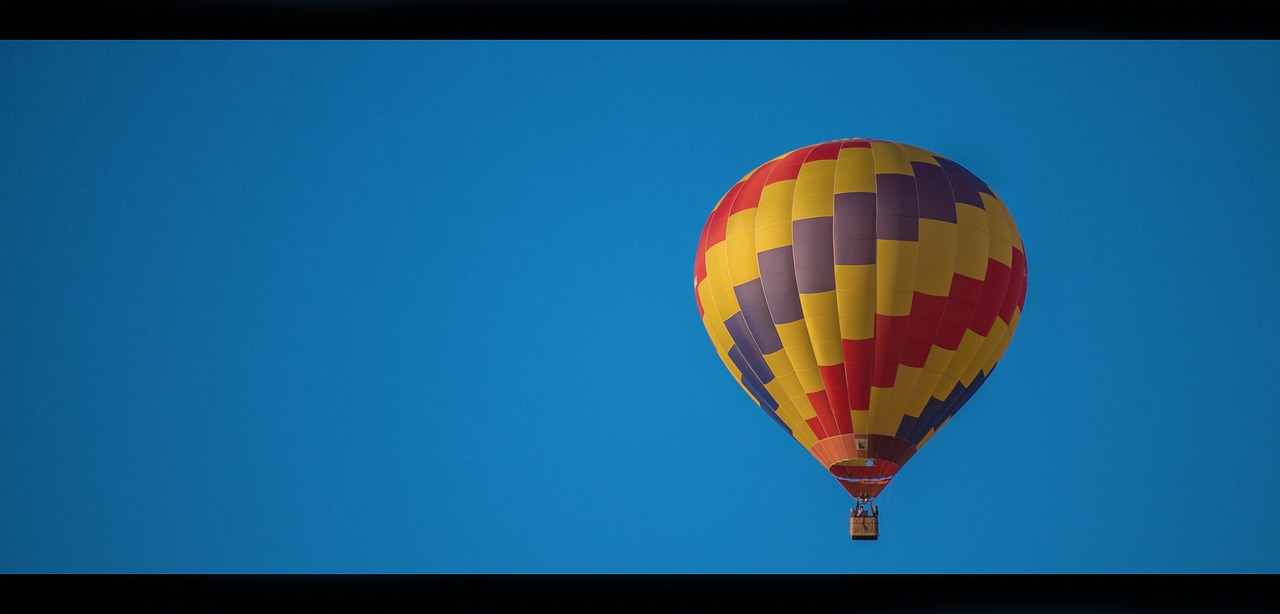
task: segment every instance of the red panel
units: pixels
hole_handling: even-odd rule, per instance
[[[906,337],[910,316],[889,316],[876,314],[874,333],[875,340],[873,385],[879,387],[891,387],[896,379],[897,367],[901,360],[902,345]]]
[[[923,317],[918,317],[913,313],[910,319],[908,330],[905,341],[909,343],[913,342],[931,345],[935,340],[938,327],[941,321],[941,317],[934,319],[927,319]]]
[[[880,450],[881,454],[875,457],[879,460],[885,460],[902,467],[916,453],[916,446],[910,442],[896,437],[883,435],[871,434],[869,438],[869,446]]]
[[[980,335],[985,336],[989,334],[992,325],[1003,303],[1007,292],[1010,274],[1010,269],[992,258],[988,263],[985,282],[978,306],[969,328]]]
[[[818,366],[819,372],[824,384],[837,430],[837,434],[849,434],[853,432],[849,411],[850,406],[845,374],[844,364],[827,366]]]
[[[873,385],[884,388],[891,387],[896,379],[897,367],[901,360],[902,343],[905,339],[910,316],[888,316],[877,314],[875,325],[875,342]]]
[[[739,183],[732,187],[728,193],[722,198],[720,203],[710,216],[707,237],[706,248],[709,248],[725,240],[726,227],[731,205],[741,190],[743,184]]]
[[[967,324],[959,324],[944,320],[939,326],[937,336],[934,344],[940,347],[948,350],[955,351],[962,340],[965,332],[967,329]],[[974,308],[971,306],[963,307],[969,313],[965,317],[966,322],[971,316]],[[958,306],[957,309],[961,308],[963,306]]]
[[[983,295],[978,304],[992,311],[998,311],[1003,302],[1005,292],[1008,288],[1012,269],[991,258],[988,263]]]
[[[900,342],[905,340],[911,316],[891,316],[876,314],[875,319],[876,360],[880,361],[882,356],[881,352],[885,349],[886,342]]]
[[[826,436],[833,436],[838,434],[837,427],[832,417],[832,411],[827,397],[825,391],[821,391],[806,394],[815,410],[816,416],[820,423]]]
[[[983,281],[975,279],[956,273],[953,276],[949,297],[961,301],[975,305],[979,302],[982,293]]]
[[[886,361],[877,361],[874,366],[873,377],[873,385],[877,387],[886,388],[892,387],[896,379],[900,356],[900,347],[895,347],[894,356]],[[877,347],[877,353],[881,349]]]
[[[821,160],[837,160],[840,148],[840,143],[823,143],[812,147],[809,155],[805,158],[805,162],[809,162]]]
[[[754,171],[746,178],[741,183],[742,188],[736,199],[732,203],[730,214],[747,209],[758,207],[763,188],[768,182],[768,178],[777,166],[778,161],[772,161],[763,165]]]
[[[830,436],[826,432],[820,420],[816,417],[805,420],[806,422],[817,437],[820,440]]]
[[[864,411],[869,410],[872,371],[875,346],[874,339],[856,340],[842,339],[845,373],[850,409],[854,411]]]
[[[705,278],[707,273],[705,252],[708,246],[707,244],[709,231],[711,224],[711,217],[706,221],[704,227],[700,235],[698,247],[695,256],[695,286]]]
[[[981,336],[986,337],[990,332],[990,330],[997,316],[995,312],[989,311],[984,307],[980,307],[975,310],[973,318],[968,328]]]
[[[914,368],[922,368],[925,364],[929,354],[933,346],[932,339],[936,334],[930,334],[931,339],[927,342],[920,342],[909,340],[904,343],[902,354],[902,364]]]
[[[810,152],[816,146],[811,146],[799,149],[788,154],[779,160],[776,167],[767,179],[768,184],[774,183],[780,181],[796,179],[800,168]]]
[[[948,298],[916,292],[913,297],[910,319],[906,338],[902,352],[902,364],[918,368],[923,367],[930,351],[937,338],[938,329],[946,310]]]
[[[948,297],[942,296],[936,296],[914,291],[910,315],[912,320],[921,319],[934,321],[941,320],[943,314],[945,310]]]

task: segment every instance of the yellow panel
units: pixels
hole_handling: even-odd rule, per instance
[[[805,196],[817,194],[831,194],[836,168],[836,160],[826,159],[806,162],[799,169],[795,191],[796,196]]]
[[[763,188],[760,200],[761,207],[766,204],[773,204],[781,201],[790,202],[795,189],[796,182],[793,178],[788,180],[778,181],[767,185]]]
[[[756,247],[759,252],[792,244],[791,209],[791,191],[796,183],[792,180],[766,185],[756,216]],[[775,187],[782,184],[786,184],[785,190]]]
[[[992,363],[991,358],[996,349],[1007,333],[1008,327],[997,317],[993,323],[992,327],[987,336],[973,363],[964,370],[960,379],[966,386],[970,384],[979,371],[989,371],[990,369],[988,365]]]
[[[820,372],[816,366],[813,367],[797,370],[797,374],[806,393],[811,393],[820,392],[825,390],[825,385],[821,378]]]
[[[860,265],[835,265],[835,271],[836,287],[841,290],[876,291],[876,264],[862,264]]]
[[[776,385],[776,379],[775,381],[765,385],[765,387],[774,398],[779,401],[779,407],[776,413],[779,419],[793,431],[792,435],[795,437],[796,431],[802,428],[809,430],[808,428],[800,418],[793,405],[784,397],[780,395],[780,386]]]
[[[801,168],[797,179],[792,208],[792,219],[797,220],[818,217],[831,217],[833,213],[833,194],[836,160],[819,160],[804,164]]]
[[[872,141],[871,146],[873,154],[875,174],[895,173],[914,176],[909,160],[905,152],[894,143],[879,141]]]
[[[1011,235],[1008,229],[1010,218],[1008,211],[998,200],[985,193],[980,193],[986,211],[989,226],[988,231],[994,236],[1002,238],[1007,241],[1011,241]]]
[[[791,322],[775,325],[784,347],[789,348],[804,349],[808,353],[811,344],[808,331],[802,319]],[[817,363],[796,362],[798,357],[788,354],[794,368],[798,370]]]
[[[963,227],[976,228],[986,232],[988,227],[987,212],[978,207],[962,203],[957,203],[956,207],[957,219],[957,224]]]
[[[923,369],[899,364],[897,376],[895,380],[889,405],[892,410],[900,414],[908,410],[909,402],[917,384],[921,378]]]
[[[952,275],[955,271],[955,264],[959,230],[957,225],[935,220],[921,219],[920,224],[920,237],[917,254],[917,278],[915,284],[916,290],[937,296],[945,296],[949,294]]]
[[[792,205],[792,215],[794,220],[824,217],[832,217],[834,204],[832,193],[826,194],[816,194],[805,196],[797,195],[794,199]]]
[[[851,411],[852,424],[853,432],[858,434],[869,433],[870,429],[871,416],[869,411]]]
[[[931,396],[940,401],[945,401],[958,383],[958,379],[946,374],[942,374],[939,379]]]
[[[927,404],[937,386],[942,374],[926,368],[920,370],[919,378],[915,385],[907,404],[906,414],[918,418]]]
[[[756,225],[757,208],[749,208],[733,214],[728,218],[725,231],[727,237],[744,234],[754,234]]]
[[[709,246],[704,254],[704,259],[706,264],[707,274],[706,280],[716,284],[719,278],[723,276],[726,254],[725,242],[721,241],[713,245]]]
[[[805,321],[816,318],[833,319],[839,315],[836,307],[835,290],[816,293],[798,293]],[[827,333],[835,333],[838,337],[838,328],[828,329],[822,329],[821,334],[815,333],[815,329],[810,325],[810,341],[815,343],[830,335]]]
[[[893,404],[894,388],[880,388],[873,386],[871,390],[871,415],[868,427],[870,433],[890,436],[895,435],[904,412]]]
[[[913,290],[915,283],[915,271],[917,267],[919,246],[918,242],[879,239],[876,243],[876,261],[877,287],[878,293]]]
[[[740,311],[735,294],[727,274],[727,242],[720,242],[707,250],[706,255],[707,276],[704,281],[710,285],[713,302],[717,307],[722,320],[727,319]]]
[[[979,280],[985,280],[989,252],[985,248],[980,251],[975,249],[961,248],[958,254],[955,268],[955,272],[968,277]]]
[[[876,298],[876,313],[879,315],[892,316],[905,316],[910,314],[910,310],[913,298],[913,291],[907,290],[908,291],[886,292],[878,292]]]
[[[954,356],[956,352],[935,345],[931,348],[925,364],[925,369],[934,371],[942,374]]]
[[[948,377],[960,380],[962,375],[972,363],[976,361],[977,355],[985,340],[983,336],[979,335],[971,330],[966,330],[953,358],[947,368],[946,373]]]
[[[916,270],[915,291],[935,296],[944,297],[949,296],[951,283],[953,276],[953,270],[941,271],[923,266]]]
[[[919,243],[937,246],[947,246],[953,248],[958,244],[958,229],[956,224],[946,221],[921,218],[919,222]]]
[[[871,148],[854,147],[841,149],[838,155],[834,188],[834,193],[842,193],[855,192],[872,193],[876,192],[875,170],[872,160],[872,152]]]
[[[803,293],[799,294],[802,310],[805,315],[803,319],[807,326],[809,337],[817,364],[824,366],[843,363],[843,359],[840,338],[839,314],[837,310],[836,294],[833,290],[827,292],[808,294]]]
[[[1005,220],[1007,231],[1007,235],[1002,235],[1015,247],[1022,249],[1023,243],[1016,225],[1003,201],[997,198],[990,198],[986,194],[982,194],[985,205],[990,213],[989,215],[997,214]]]
[[[715,316],[713,312],[708,311],[704,321],[704,325],[710,334],[713,344],[716,348],[717,354],[737,384],[749,397],[755,400],[755,398],[741,381],[742,374],[730,358],[727,352],[727,348],[733,346],[728,334],[720,322],[714,320]],[[723,340],[728,340],[728,346],[722,346]]]
[[[775,325],[782,341],[789,360],[797,375],[805,392],[814,392],[825,389],[816,367],[816,362],[804,318],[793,322]]]
[[[754,238],[754,232],[750,231],[729,236],[726,241],[728,274],[731,286],[737,286],[760,277],[758,260]]]
[[[926,150],[910,145],[898,143],[899,148],[903,151],[909,160],[913,162],[921,162],[931,164],[935,166],[940,166],[937,162],[932,153]]]
[[[843,339],[856,340],[871,339],[874,335],[874,326],[876,306],[876,291],[854,291],[844,292],[837,283],[837,299],[840,316],[839,324],[840,334]]]
[[[887,430],[884,417],[890,410],[888,406],[890,399],[892,390],[888,388],[883,388],[872,386],[870,398],[870,420],[868,426],[868,433],[887,435],[893,435],[893,433],[884,432]]]
[[[722,317],[726,319],[740,312],[740,310],[737,304],[736,297],[731,287],[723,277],[718,276],[714,280],[710,277],[706,278],[712,287],[713,300]]]
[[[782,395],[774,395],[780,402],[784,399],[788,399],[802,419],[812,417],[815,413],[809,400],[804,394],[804,390],[784,348],[763,357],[782,389]]]
[[[1009,345],[1012,338],[1012,331],[1010,328],[1006,333],[999,341],[991,355],[987,360],[983,367],[983,372],[989,375],[999,361],[1003,356]]]
[[[719,352],[726,354],[733,347],[733,342],[727,330],[719,318],[718,311],[713,308],[705,310],[703,321],[704,326],[707,330],[713,344]]]
[[[755,238],[755,245],[757,253],[781,247],[792,245],[792,225],[789,217],[786,221],[757,227]],[[789,216],[789,206],[786,211]]]
[[[767,185],[763,190],[759,205],[757,207],[757,226],[781,222],[790,222],[790,203],[793,189],[795,184],[794,180],[789,180]]]
[[[1003,264],[1008,267],[1012,267],[1012,246],[1007,240],[992,236],[989,247],[989,257]]]
[[[806,420],[816,417],[816,412],[808,398],[802,391],[796,396],[791,396],[790,400],[794,407],[796,407],[800,416]]]
[[[819,365],[824,366],[838,365],[843,363],[843,352],[841,343],[838,317],[830,318],[805,318],[810,323],[811,331],[816,335],[821,331],[822,337],[813,344],[814,355]]]
[[[817,438],[808,424],[802,421],[799,426],[793,427],[792,436],[802,445],[807,449],[816,444]]]

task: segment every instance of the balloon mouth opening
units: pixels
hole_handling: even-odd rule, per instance
[[[857,498],[864,497],[873,498],[879,495],[896,475],[900,468],[898,464],[887,460],[870,458],[855,458],[843,460],[829,467],[829,472],[852,497]]]

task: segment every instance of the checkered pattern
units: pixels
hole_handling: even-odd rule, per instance
[[[1027,267],[1022,240],[1006,207],[987,185],[955,162],[916,147],[880,140],[848,139],[803,147],[763,164],[734,185],[717,204],[703,230],[695,262],[696,301],[706,329],[727,369],[765,412],[813,454],[854,495],[876,496],[909,458],[966,402],[993,370],[1017,326],[1025,296]]]

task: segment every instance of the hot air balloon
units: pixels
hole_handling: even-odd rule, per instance
[[[1027,267],[1022,240],[1006,206],[989,186],[956,162],[918,147],[889,141],[857,138],[827,142],[797,149],[758,166],[729,189],[712,211],[702,231],[694,266],[695,299],[704,325],[725,367],[760,408],[814,457],[862,507],[878,496],[916,452],[948,422],[992,373],[1017,327],[1025,299]],[[851,512],[851,538],[878,538],[878,516]]]

